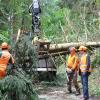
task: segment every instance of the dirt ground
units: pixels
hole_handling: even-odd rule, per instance
[[[54,86],[52,87],[50,86],[46,87],[42,87],[40,86],[38,90],[39,92],[39,96],[40,100],[82,100],[82,94],[78,96],[75,96],[75,91],[73,88],[73,93],[72,94],[68,94],[67,87],[66,83],[63,87]],[[98,97],[90,96],[90,99],[88,100],[100,100],[100,97]]]

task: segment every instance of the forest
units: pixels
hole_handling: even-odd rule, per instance
[[[34,0],[0,0],[0,45],[4,42],[7,42],[9,45],[9,51],[12,55],[15,61],[13,68],[11,70],[10,64],[8,65],[5,78],[0,79],[0,100],[80,100],[82,93],[78,96],[71,94],[66,93],[67,91],[67,85],[66,70],[64,61],[68,59],[69,53],[68,48],[72,46],[76,47],[78,55],[79,54],[78,50],[79,46],[84,45],[89,49],[87,49],[90,54],[92,70],[91,74],[89,77],[89,90],[90,100],[100,100],[100,0],[39,0],[41,11],[39,15],[40,19],[39,18],[40,24],[38,35],[41,41],[38,40],[34,41],[34,38],[37,37],[37,33],[33,32],[32,27],[32,14],[29,13],[29,8]],[[54,73],[47,68],[47,70],[43,72],[36,70],[38,65],[37,63],[42,56],[44,58],[49,57],[47,62],[49,67],[49,62],[53,66],[51,70],[56,70]],[[42,42],[44,46],[43,51],[37,51],[38,47],[34,46],[36,41],[41,42],[38,44],[41,48]],[[82,87],[81,80],[80,76],[78,74],[78,82],[82,92]],[[42,66],[42,60],[40,60],[40,66]],[[0,47],[0,52],[2,51],[1,46]],[[88,100],[87,98],[83,100]]]

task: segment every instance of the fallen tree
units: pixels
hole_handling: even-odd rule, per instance
[[[68,48],[73,46],[77,48],[82,45],[86,46],[87,47],[96,47],[94,48],[100,47],[100,42],[81,42],[75,43],[71,42],[73,43],[68,43],[54,44],[50,44],[49,50],[50,52],[57,51],[63,51],[68,50]]]
[[[58,52],[62,52],[65,51],[63,52],[68,51],[69,47],[75,46],[73,47],[79,48],[79,46],[83,45],[90,48],[95,48],[100,47],[100,42],[78,42],[74,43],[76,42],[67,43],[53,44],[52,45],[49,41],[37,40],[36,44],[38,44],[40,46],[39,53],[43,53],[44,55],[45,51],[45,50],[49,52],[50,53]],[[41,45],[43,47],[41,50]]]

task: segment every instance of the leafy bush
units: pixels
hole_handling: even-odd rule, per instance
[[[90,94],[94,96],[94,95],[99,96],[100,96],[100,67],[99,65],[96,69],[95,67],[92,73],[89,78],[89,88]]]
[[[92,66],[98,67],[96,66],[100,65],[100,52],[96,52],[94,58],[93,63],[92,61]]]
[[[30,37],[26,35],[22,35],[16,44],[14,49],[15,55],[16,67],[18,68],[22,68],[22,70],[24,70],[27,74],[32,75],[33,75],[34,71],[33,71],[36,66],[36,61],[37,61],[35,49],[32,44],[31,41]]]
[[[0,31],[0,42],[5,41],[7,41],[8,43],[9,39],[9,35],[7,31]]]
[[[30,80],[27,78],[25,73],[21,70],[19,71],[20,70],[15,70],[13,74],[11,75],[6,76],[4,79],[0,80],[0,91],[1,95],[0,93],[1,99],[2,100],[38,100],[38,96],[34,90],[33,84],[32,84],[31,80]]]

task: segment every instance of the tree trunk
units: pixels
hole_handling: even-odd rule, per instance
[[[55,51],[56,50],[61,51],[68,50],[68,48],[73,46],[77,48],[82,45],[86,46],[87,47],[100,47],[100,42],[85,42],[87,43],[83,42],[79,42],[77,43],[69,43],[55,44],[50,44],[49,52],[50,51]]]
[[[47,44],[51,42],[40,41],[36,42],[40,45],[42,45],[44,49],[41,49],[41,47],[39,47],[39,52],[37,53],[42,54],[46,54],[47,52],[51,53],[64,52],[66,51],[67,52],[70,46],[71,48],[72,46],[78,48],[79,48],[79,46],[83,45],[87,47],[94,47],[95,48],[100,47],[100,42],[77,42],[79,43],[75,42],[77,43],[74,42],[70,43],[66,43],[54,44],[50,44],[47,50]],[[45,50],[46,50],[46,51],[45,52]]]

